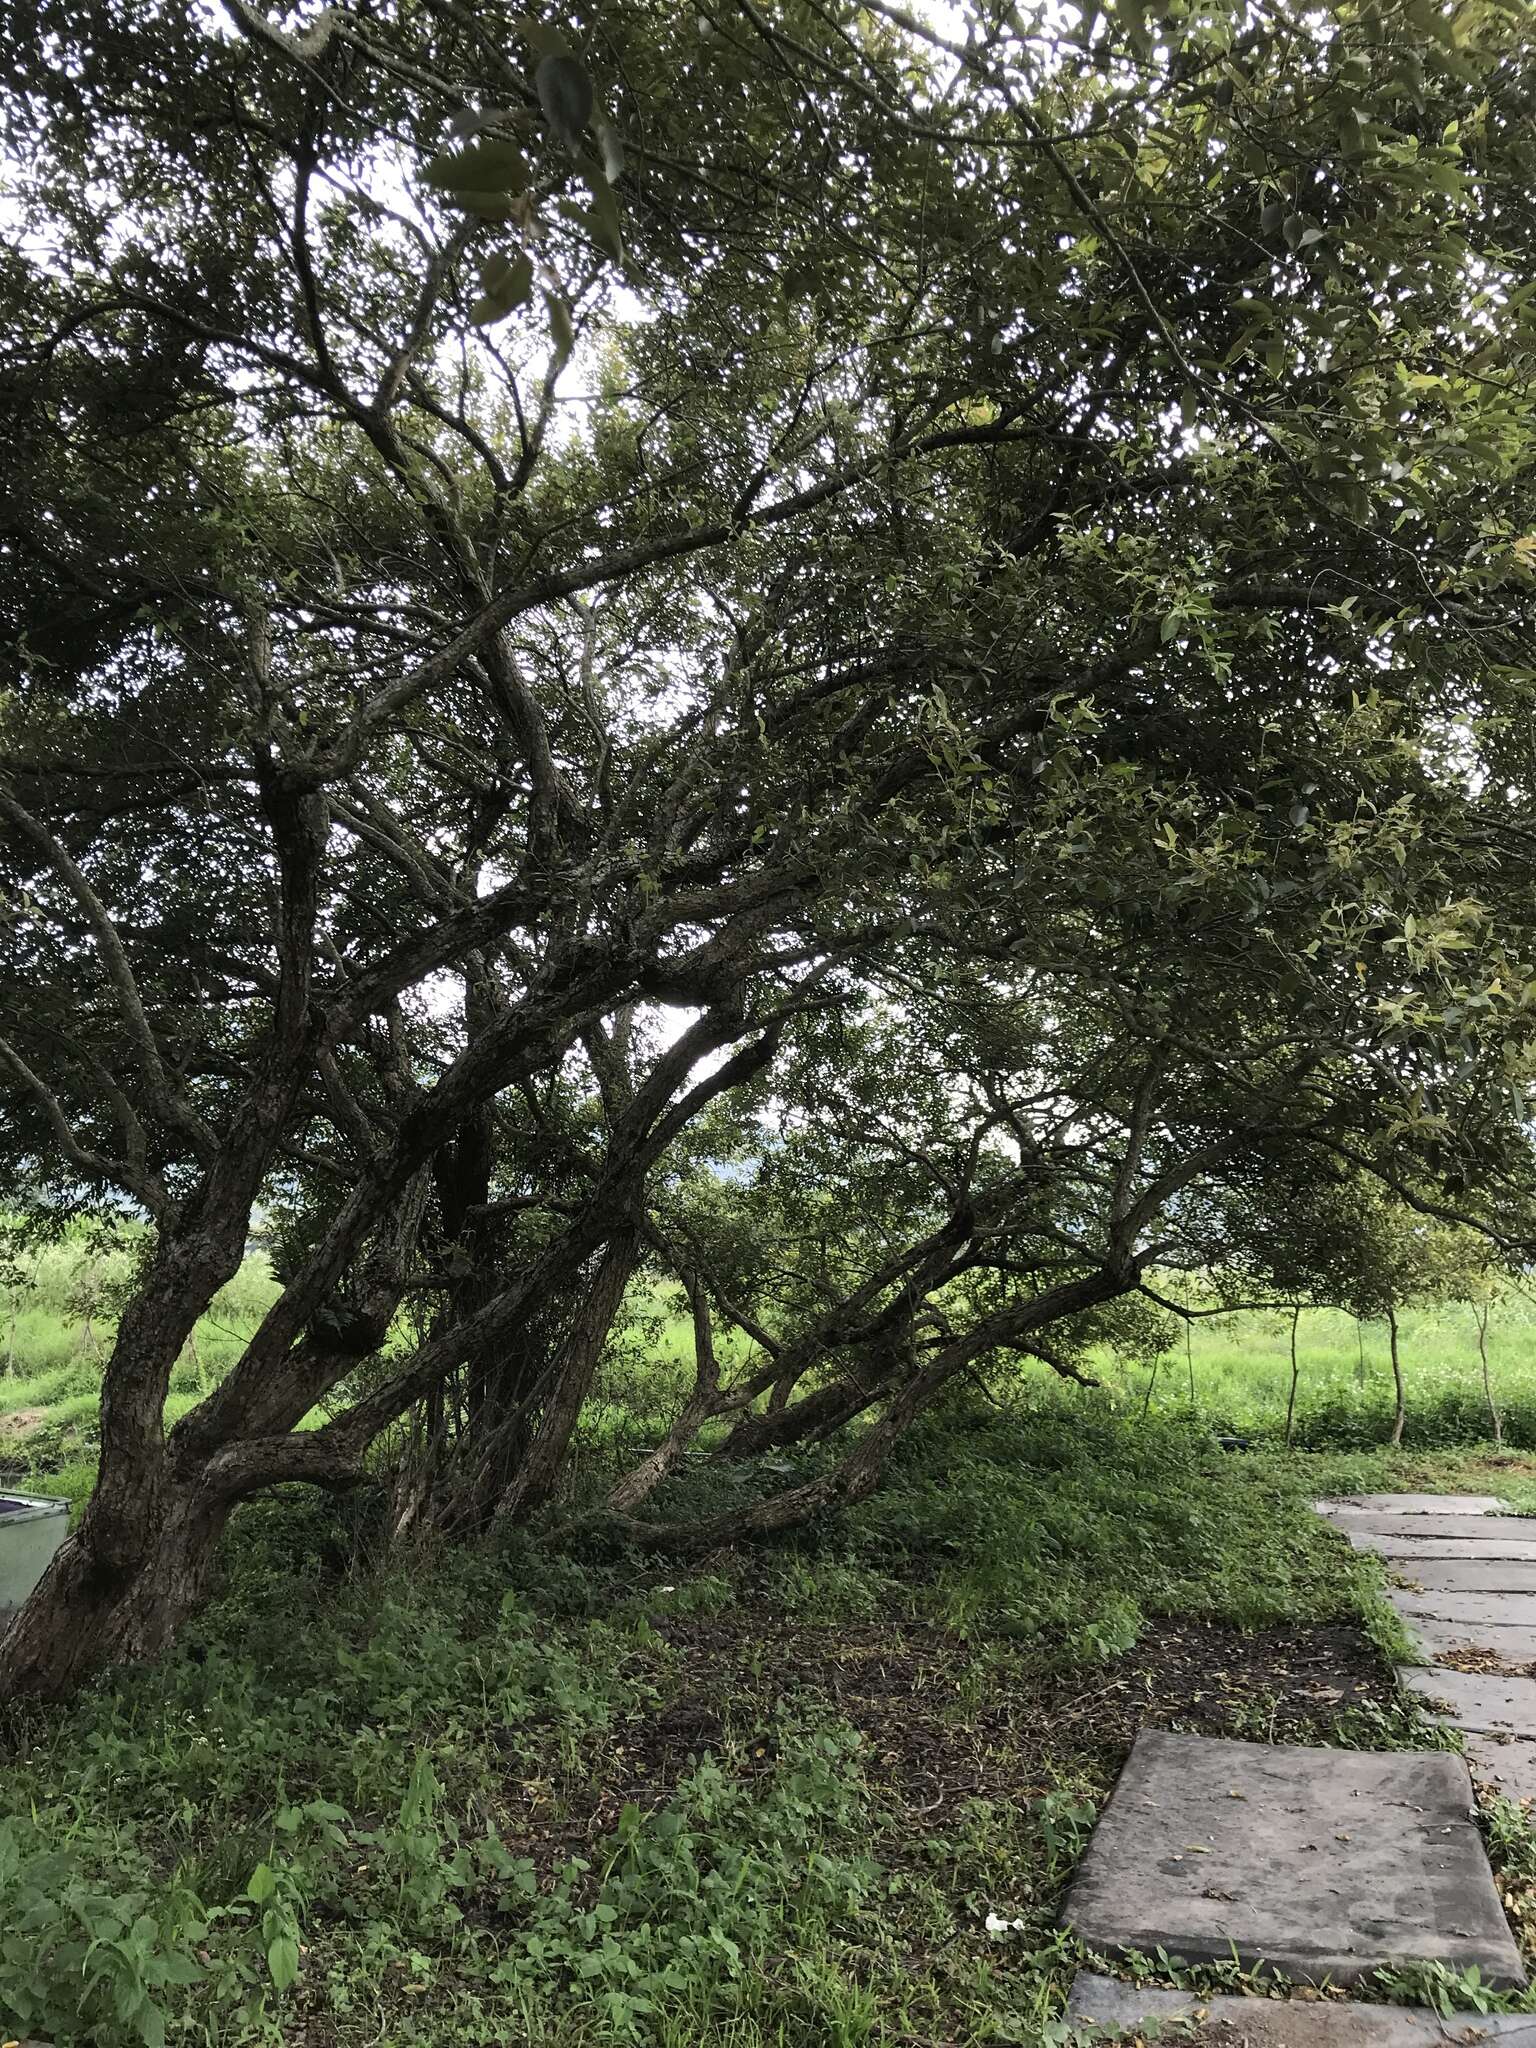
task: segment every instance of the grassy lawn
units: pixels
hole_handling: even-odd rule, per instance
[[[1400,1488],[1493,1491],[1534,1513],[1536,1383],[1513,1318],[1493,1331],[1510,1441],[1499,1451],[1474,1439],[1476,1364],[1452,1318],[1405,1318],[1411,1440],[1390,1452],[1380,1355],[1357,1387],[1354,1325],[1304,1317],[1308,1452],[1274,1443],[1290,1363],[1283,1319],[1195,1332],[1196,1413],[1181,1349],[1157,1373],[1111,1368],[1094,1396],[1033,1380],[1018,1412],[956,1410],[932,1419],[865,1505],[796,1539],[679,1567],[616,1546],[596,1523],[580,1539],[381,1561],[372,1504],[272,1498],[236,1518],[215,1603],[162,1665],[117,1677],[64,1711],[14,1713],[4,1725],[0,1806],[0,2021],[10,2033],[99,2048],[169,2042],[303,2044],[303,2048],[720,2042],[731,2048],[1056,2041],[1077,1950],[1053,1925],[1062,1890],[1138,1725],[1371,1747],[1437,1743],[1397,1698],[1387,1655],[1403,1646],[1372,1561],[1355,1555],[1308,1508],[1319,1491]],[[89,1484],[95,1357],[66,1311],[32,1307],[16,1316],[18,1371],[0,1379],[0,1414],[42,1410],[10,1437],[9,1460],[36,1485],[79,1494]],[[595,1475],[635,1424],[637,1387],[662,1403],[685,1366],[680,1335],[662,1300],[613,1365],[589,1449]],[[1532,1833],[1514,1809],[1493,1807],[1488,1836],[1518,1927],[1536,1894]],[[724,1507],[761,1476],[695,1464],[656,1509]],[[178,1370],[183,1405],[243,1326],[229,1303]],[[1476,2003],[1476,1987],[1421,1978],[1380,1983],[1375,1995]],[[1243,1430],[1255,1448],[1223,1452],[1211,1424]]]
[[[857,1511],[795,1542],[714,1559],[686,1575],[592,1537],[582,1549],[508,1548],[377,1566],[366,1509],[277,1500],[248,1509],[230,1539],[216,1605],[163,1665],[120,1678],[61,1713],[16,1716],[9,1726],[0,1841],[0,2012],[13,2030],[110,2048],[139,2039],[351,2043],[800,2043],[1050,2041],[1077,1954],[1052,1924],[1061,1889],[1138,1724],[1374,1746],[1430,1740],[1397,1703],[1377,1642],[1393,1640],[1374,1574],[1306,1508],[1318,1484],[1488,1480],[1474,1462],[1227,1455],[1179,1419],[1126,1420],[1101,1400],[935,1420],[906,1450],[889,1487]],[[717,1494],[741,1481],[716,1473],[686,1482]],[[1536,1462],[1499,1479],[1536,1490]]]
[[[1096,1368],[1122,1409],[1195,1412],[1217,1426],[1267,1438],[1283,1435],[1290,1371],[1290,1313],[1249,1312],[1193,1322],[1154,1367],[1101,1357]],[[1297,1444],[1317,1449],[1384,1442],[1392,1422],[1392,1383],[1386,1324],[1361,1322],[1338,1310],[1307,1308],[1298,1324]],[[1490,1434],[1474,1315],[1465,1305],[1401,1312],[1399,1339],[1408,1414],[1407,1441],[1436,1446],[1479,1442]],[[1487,1337],[1490,1379],[1508,1441],[1536,1450],[1536,1303],[1515,1295],[1491,1310]]]

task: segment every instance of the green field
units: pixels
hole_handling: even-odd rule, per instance
[[[1165,1412],[1191,1409],[1220,1427],[1268,1438],[1283,1432],[1291,1374],[1289,1313],[1248,1313],[1194,1322],[1152,1370],[1101,1357],[1097,1367],[1119,1405]],[[1387,1327],[1381,1322],[1360,1322],[1339,1310],[1304,1309],[1297,1331],[1298,1381],[1295,1432],[1297,1445],[1315,1448],[1384,1442],[1392,1424],[1393,1391]],[[1405,1384],[1408,1443],[1459,1445],[1490,1435],[1474,1315],[1467,1306],[1401,1312],[1398,1345]],[[1507,1441],[1528,1448],[1536,1446],[1536,1304],[1517,1296],[1492,1310],[1487,1331],[1489,1378]]]
[[[1376,1746],[1437,1740],[1401,1706],[1360,1625],[1391,1641],[1372,1562],[1350,1552],[1306,1506],[1323,1465],[1306,1457],[1227,1457],[1180,1419],[1129,1420],[1092,1395],[1007,1419],[955,1407],[904,1443],[888,1487],[860,1508],[796,1539],[683,1568],[599,1544],[541,1547],[520,1536],[486,1550],[384,1557],[369,1503],[269,1502],[245,1510],[226,1541],[216,1601],[169,1657],[9,1730],[0,1844],[0,2020],[74,2048],[158,2048],[161,2041],[403,2048],[725,2043],[732,2048],[860,2048],[860,2043],[1059,2042],[1061,1999],[1080,1954],[1053,1923],[1061,1891],[1138,1722]],[[676,1484],[717,1499],[752,1476],[698,1473]],[[1336,1467],[1351,1478],[1380,1475],[1380,1454]],[[1383,1979],[1374,1994],[1402,1998],[1422,1985]],[[1315,1658],[1343,1681],[1319,1691]],[[1522,1881],[1514,1836],[1506,1877]]]
[[[68,1477],[72,1490],[88,1481],[103,1358],[112,1340],[114,1295],[130,1270],[130,1252],[71,1241],[17,1263],[0,1303],[0,1464]],[[1246,1312],[1183,1325],[1156,1363],[1100,1355],[1094,1366],[1113,1411],[1128,1416],[1193,1414],[1219,1431],[1267,1441],[1283,1436],[1291,1373],[1289,1312]],[[1387,1327],[1331,1309],[1307,1308],[1299,1323],[1295,1444],[1314,1451],[1385,1444],[1393,1418]],[[586,1428],[593,1453],[607,1456],[626,1441],[649,1436],[684,1394],[691,1371],[691,1332],[673,1287],[638,1288],[590,1405]],[[1490,1437],[1474,1314],[1466,1305],[1401,1312],[1399,1326],[1410,1447],[1462,1446]],[[264,1257],[255,1253],[202,1321],[174,1371],[166,1418],[174,1422],[227,1370],[277,1291]],[[1506,1444],[1536,1450],[1536,1302],[1516,1293],[1493,1308],[1487,1331],[1489,1374]],[[1031,1364],[999,1379],[996,1390],[1005,1402],[1055,1389],[1047,1369]],[[724,1357],[745,1348],[725,1333],[719,1345]]]
[[[1349,1551],[1307,1506],[1318,1491],[1401,1486],[1492,1491],[1536,1512],[1536,1330],[1519,1303],[1490,1325],[1490,1362],[1509,1425],[1505,1450],[1486,1447],[1475,1327],[1468,1311],[1402,1318],[1409,1438],[1392,1452],[1385,1333],[1319,1310],[1301,1319],[1301,1449],[1282,1449],[1290,1319],[1254,1314],[1199,1325],[1151,1368],[1104,1359],[1101,1390],[1071,1388],[1038,1367],[947,1404],[905,1443],[876,1496],[791,1538],[690,1563],[646,1557],[592,1528],[447,1551],[386,1548],[380,1499],[291,1495],[247,1505],[224,1540],[214,1603],[159,1663],[113,1676],[63,1711],[6,1717],[0,1857],[0,2025],[71,2047],[493,2048],[511,2038],[553,2048],[680,2048],[706,2038],[740,2048],[1065,2042],[1059,2013],[1079,1952],[1054,1924],[1061,1893],[1135,1728],[1148,1722],[1244,1737],[1405,1747],[1445,1739],[1400,1702],[1382,1653],[1404,1648],[1374,1561]],[[66,1245],[12,1289],[0,1399],[9,1468],[77,1498],[90,1484],[99,1357],[111,1337],[110,1278]],[[597,1466],[656,1422],[687,1380],[688,1334],[667,1291],[637,1296],[593,1407],[587,1453]],[[270,1275],[251,1260],[180,1360],[167,1412],[179,1414],[226,1364],[271,1295]],[[1536,1837],[1513,1807],[1485,1813],[1490,1849],[1522,1934],[1536,1899]],[[693,1464],[656,1496],[659,1513],[725,1508],[764,1481],[756,1469]],[[1380,1979],[1371,1996],[1475,2007],[1480,1989],[1433,1973]],[[1229,1428],[1254,1440],[1249,1456],[1219,1447]]]

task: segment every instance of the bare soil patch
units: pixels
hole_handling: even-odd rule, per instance
[[[1029,1801],[1057,1782],[1064,1769],[1087,1774],[1107,1791],[1140,1727],[1151,1725],[1277,1741],[1327,1741],[1329,1726],[1346,1710],[1389,1707],[1396,1698],[1394,1676],[1360,1628],[1344,1624],[1285,1627],[1249,1633],[1218,1624],[1155,1621],[1130,1653],[1103,1667],[1064,1669],[1024,1656],[1001,1668],[970,1643],[934,1625],[890,1622],[811,1627],[788,1622],[780,1612],[736,1608],[727,1616],[667,1617],[660,1631],[677,1656],[678,1689],[656,1712],[616,1728],[599,1783],[525,1786],[523,1853],[555,1861],[611,1827],[626,1802],[655,1806],[707,1751],[746,1777],[773,1766],[775,1709],[785,1696],[813,1694],[861,1733],[870,1746],[869,1776],[908,1823],[941,1832],[968,1801]]]

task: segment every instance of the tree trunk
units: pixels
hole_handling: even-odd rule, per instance
[[[642,1503],[668,1474],[706,1421],[719,1410],[719,1371],[709,1302],[699,1275],[690,1272],[685,1281],[691,1307],[695,1352],[695,1383],[689,1397],[663,1442],[619,1481],[610,1492],[607,1505],[611,1512],[623,1515]]]
[[[1390,1352],[1395,1394],[1395,1406],[1393,1426],[1390,1441],[1393,1446],[1400,1446],[1403,1440],[1405,1424],[1405,1399],[1399,1352],[1399,1332],[1395,1309],[1389,1307],[1387,1314],[1390,1342]]]
[[[861,1373],[849,1372],[795,1401],[763,1413],[748,1414],[737,1423],[720,1449],[720,1458],[733,1460],[758,1456],[768,1451],[784,1449],[812,1438],[821,1440],[867,1409],[892,1379],[903,1359],[894,1344],[886,1361]]]
[[[99,1548],[89,1503],[78,1527],[65,1541],[37,1588],[0,1637],[0,1697],[66,1698],[103,1669],[163,1652],[184,1620],[203,1602],[217,1543],[234,1502],[207,1497],[200,1490],[164,1489],[146,1500],[137,1559],[114,1562]]]
[[[800,1526],[828,1508],[856,1504],[876,1488],[893,1445],[912,1422],[958,1374],[968,1369],[979,1356],[1005,1342],[1013,1349],[1055,1321],[1128,1292],[1137,1278],[1107,1267],[1078,1281],[1062,1284],[1040,1299],[1032,1318],[998,1316],[946,1346],[892,1392],[887,1406],[832,1469],[779,1493],[699,1523],[659,1524],[636,1519],[626,1525],[636,1540],[663,1550],[704,1551],[752,1535],[770,1534]]]
[[[1484,1396],[1491,1427],[1493,1443],[1502,1444],[1502,1425],[1501,1416],[1492,1390],[1486,1341],[1489,1316],[1489,1303],[1475,1304],[1474,1313],[1477,1324]]]
[[[1290,1379],[1285,1426],[1285,1445],[1288,1450],[1293,1443],[1294,1417],[1299,1375],[1297,1335],[1301,1307],[1294,1305],[1290,1336]]]
[[[552,1387],[527,1455],[496,1505],[497,1521],[526,1521],[552,1498],[573,1434],[638,1257],[638,1233],[630,1227],[610,1242],[557,1358]]]

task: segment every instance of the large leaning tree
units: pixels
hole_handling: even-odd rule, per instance
[[[0,401],[4,414],[0,1091],[12,1198],[46,1215],[135,1213],[154,1229],[103,1380],[100,1481],[73,1534],[0,1647],[0,1692],[60,1693],[106,1662],[154,1652],[196,1602],[231,1508],[276,1481],[351,1484],[386,1431],[414,1445],[399,1512],[468,1528],[534,1513],[554,1492],[615,1315],[639,1265],[675,1273],[695,1306],[699,1379],[666,1444],[614,1496],[658,1543],[690,1538],[645,1498],[701,1428],[741,1456],[864,1423],[841,1458],[755,1508],[746,1527],[786,1522],[871,1485],[890,1441],[950,1380],[1002,1355],[1072,1370],[1084,1324],[1161,1262],[1215,1256],[1327,1161],[1516,1241],[1530,1200],[1532,480],[1533,38],[1524,5],[1395,0],[1298,16],[1265,4],[922,10],[830,0],[629,1],[534,19],[494,0],[304,9],[40,0],[7,55]],[[167,1434],[167,1377],[198,1316],[238,1266],[255,1219],[280,1237],[282,1293],[229,1376]],[[820,1188],[842,1236],[771,1258],[764,1232],[800,1241]],[[728,1316],[752,1349],[727,1371],[710,1334]],[[714,1145],[752,1163],[698,1195]]]

